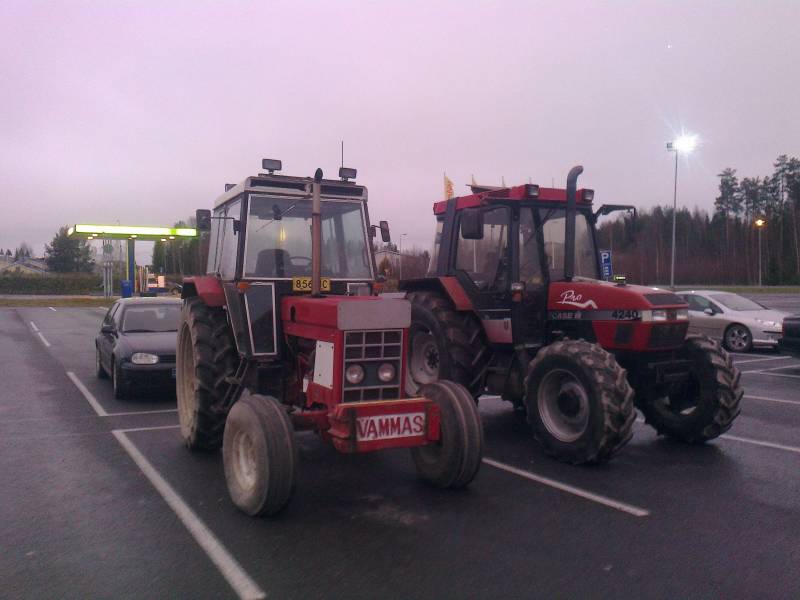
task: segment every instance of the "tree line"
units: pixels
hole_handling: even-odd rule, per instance
[[[759,228],[755,223],[760,219],[765,222],[761,230],[761,260],[763,285],[783,285],[800,284],[800,159],[781,155],[776,160],[770,175],[739,178],[736,169],[726,168],[719,175],[719,190],[712,213],[697,209],[679,208],[676,214],[676,250],[675,279],[677,285],[707,284],[712,285],[745,285],[758,283],[759,263]],[[636,219],[628,216],[601,223],[598,230],[598,243],[603,250],[612,250],[615,273],[625,274],[631,282],[650,284],[664,284],[669,282],[672,241],[672,207],[656,207],[652,209],[639,211]]]

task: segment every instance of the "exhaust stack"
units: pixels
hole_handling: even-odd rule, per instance
[[[565,233],[564,244],[564,277],[566,281],[572,281],[574,274],[575,250],[575,230],[576,208],[576,199],[577,181],[578,177],[583,171],[583,167],[579,165],[574,167],[569,171],[567,179],[566,193]]]
[[[312,188],[312,225],[311,229],[312,243],[312,260],[311,264],[312,276],[312,286],[311,295],[318,298],[321,294],[321,198],[321,183],[323,176],[322,170],[318,168],[315,173]]]

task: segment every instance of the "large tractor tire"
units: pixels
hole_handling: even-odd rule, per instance
[[[483,433],[481,421],[473,398],[463,386],[449,381],[440,381],[424,385],[420,389],[421,395],[434,401],[440,409],[440,440],[434,444],[412,448],[411,453],[419,477],[428,483],[440,488],[461,488],[466,486],[473,480],[481,465],[483,450]]]
[[[231,409],[224,427],[223,456],[225,476],[231,500],[241,510],[251,516],[273,515],[285,507],[294,492],[297,461],[297,449],[292,424],[285,409],[276,399],[269,396],[252,395],[246,390]]]
[[[740,372],[734,365],[731,358],[718,343],[705,336],[688,336],[679,354],[680,358],[690,360],[694,367],[688,381],[670,393],[662,394],[640,390],[638,403],[647,423],[654,427],[657,432],[692,444],[703,443],[726,432],[740,412],[740,402],[744,392],[740,384]]]
[[[632,435],[632,426],[635,419],[634,392],[627,380],[627,374],[612,355],[597,345],[583,340],[567,340],[556,342],[540,350],[530,363],[525,383],[527,416],[535,437],[548,455],[572,464],[595,464],[607,461],[629,441]]]
[[[198,296],[185,300],[178,332],[176,364],[176,386],[177,404],[181,433],[188,448],[192,450],[216,450],[221,446],[226,414],[222,401],[230,384],[225,378],[235,374],[237,354],[224,310],[207,306]]]
[[[406,392],[411,395],[418,395],[421,386],[443,379],[462,384],[476,399],[483,391],[486,369],[490,356],[490,350],[486,342],[481,324],[471,312],[457,312],[449,301],[436,292],[420,291],[409,294],[412,310],[409,334],[409,353],[407,363]]]

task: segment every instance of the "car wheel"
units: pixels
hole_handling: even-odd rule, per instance
[[[96,346],[96,375],[98,379],[107,379],[108,375],[105,369],[102,364],[101,359],[101,355],[99,350]]]
[[[746,353],[752,349],[752,336],[750,330],[746,327],[740,324],[732,324],[726,330],[724,336],[724,345],[727,350],[731,352]]]
[[[111,371],[111,378],[113,391],[115,399],[123,399],[127,398],[129,385],[124,376],[121,369],[117,363],[113,360]]]

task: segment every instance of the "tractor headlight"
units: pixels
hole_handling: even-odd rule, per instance
[[[359,365],[355,364],[347,367],[345,371],[345,377],[347,381],[351,384],[358,384],[362,382],[364,378],[365,374],[364,369]]]
[[[384,363],[379,366],[378,371],[378,377],[382,382],[387,383],[391,381],[395,378],[396,373],[396,369],[392,364],[388,363]]]
[[[134,353],[131,357],[131,361],[133,364],[146,365],[150,365],[155,364],[159,362],[159,356],[149,353],[140,353]]]
[[[652,321],[665,321],[668,319],[667,310],[652,310]]]

